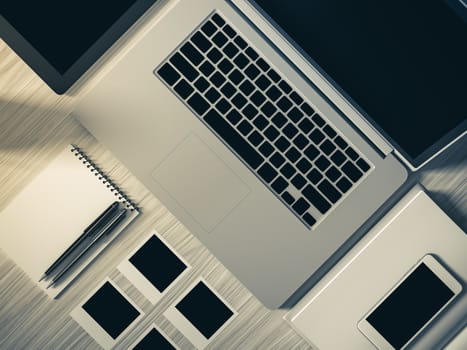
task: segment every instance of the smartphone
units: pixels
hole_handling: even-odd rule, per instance
[[[434,256],[427,254],[362,318],[358,323],[359,330],[380,350],[401,350],[406,348],[422,331],[426,327],[433,321],[462,290],[462,286],[452,275]]]

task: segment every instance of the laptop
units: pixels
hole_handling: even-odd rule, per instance
[[[127,52],[78,104],[73,114],[101,142],[111,150],[184,225],[268,308],[278,308],[306,281],[317,281],[360,238],[354,233],[405,181],[410,170],[414,172],[466,133],[467,59],[467,35],[466,8],[461,1],[404,2],[396,1],[373,4],[369,2],[319,1],[230,0],[179,1],[160,1],[148,10],[132,31],[133,35],[124,45]],[[148,2],[132,1],[133,14],[141,12]],[[115,55],[123,50],[116,45],[109,53]],[[111,27],[103,36],[117,32]],[[69,76],[68,85],[78,78]]]

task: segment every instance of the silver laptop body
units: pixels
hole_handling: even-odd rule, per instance
[[[180,0],[167,2],[150,10],[140,31],[128,45],[130,49],[108,74],[98,82],[77,107],[74,114],[97,139],[110,149],[191,232],[267,307],[275,308],[281,305],[309,278],[319,278],[325,267],[345,252],[354,233],[405,181],[407,172],[391,146],[256,10],[243,0],[228,2],[221,0]],[[251,80],[244,69],[241,75],[230,76],[229,65],[222,67],[227,71],[216,78],[205,76],[209,89],[198,79],[204,75],[200,67],[207,60],[217,71],[219,62],[213,63],[211,49],[216,45],[224,46],[233,43],[231,64],[240,52],[258,69],[258,76],[254,76],[255,69],[251,69]],[[221,88],[226,82],[237,83],[248,80],[265,98],[247,96],[248,90],[234,101],[235,93],[228,99]],[[288,115],[294,108],[295,128],[275,125],[279,136],[266,132],[277,112]],[[230,111],[242,111],[250,103],[258,113],[249,120],[243,113],[239,122],[234,114],[219,120]],[[194,45],[199,54],[191,64],[195,71],[183,67]],[[211,45],[204,53],[198,46],[200,38],[196,33],[202,33]],[[283,151],[278,151],[275,142],[282,136],[291,144]],[[276,167],[271,161],[275,151],[284,157],[284,162]],[[211,86],[221,94],[217,101],[211,93],[212,103],[206,96]],[[257,58],[248,57],[246,50],[250,47],[258,54]],[[221,36],[212,39],[220,31],[228,39],[223,45]],[[320,151],[317,158],[313,158],[311,145]],[[255,82],[261,74],[267,78],[262,84]],[[303,118],[311,120],[313,125],[300,124]],[[259,123],[258,115],[262,115],[269,124]],[[246,141],[238,141],[242,133],[247,133]],[[307,136],[307,142],[297,138],[301,134]],[[280,157],[274,157],[274,164],[280,164]],[[267,140],[274,150],[263,145]],[[293,146],[298,152],[287,153]],[[269,90],[273,84],[280,91]],[[219,103],[223,97],[228,103]]]

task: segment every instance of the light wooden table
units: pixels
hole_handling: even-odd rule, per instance
[[[83,90],[67,96],[57,96],[0,40],[0,211],[42,167],[68,143],[78,144],[141,206],[143,213],[128,230],[121,235],[59,300],[51,300],[37,288],[34,284],[4,253],[0,252],[0,349],[98,349],[98,345],[68,314],[90,290],[108,275],[137,303],[147,316],[133,327],[128,336],[117,344],[117,349],[127,349],[151,323],[156,323],[183,349],[192,349],[189,341],[161,315],[165,310],[185,288],[199,276],[203,276],[238,312],[238,316],[208,347],[218,349],[309,349],[308,343],[292,330],[282,318],[287,310],[268,310],[220,264],[186,228],[153,196],[102,146],[77,122],[69,115]],[[191,272],[155,306],[151,305],[115,268],[146,235],[155,230],[162,234],[167,240],[193,267]],[[466,231],[467,225],[467,142],[464,138],[423,170],[412,175],[404,190],[416,181],[420,181],[443,209]]]

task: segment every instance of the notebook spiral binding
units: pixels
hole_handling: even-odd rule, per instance
[[[81,161],[86,165],[95,176],[97,176],[100,181],[107,186],[112,193],[116,196],[118,200],[122,202],[131,212],[135,211],[139,211],[139,209],[135,203],[129,198],[123,192],[109,177],[105,175],[103,171],[76,145],[72,145],[71,152]]]

